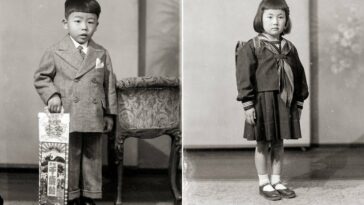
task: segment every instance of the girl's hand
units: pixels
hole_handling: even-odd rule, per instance
[[[60,98],[59,95],[56,94],[52,96],[48,101],[47,105],[50,113],[60,113],[62,109],[62,103]]]
[[[255,125],[256,113],[254,108],[252,108],[250,109],[245,111],[246,119],[247,122],[252,125]]]

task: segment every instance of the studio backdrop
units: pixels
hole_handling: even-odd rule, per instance
[[[238,40],[246,41],[257,35],[253,29],[253,21],[260,1],[244,0],[231,0],[227,1],[215,0],[183,0],[183,23],[182,27],[183,41],[182,45],[183,55],[183,144],[185,148],[221,148],[244,147],[252,146],[255,142],[249,142],[243,139],[244,120],[244,114],[242,104],[236,101],[237,92],[235,74],[235,45]],[[286,0],[291,10],[292,29],[291,34],[284,36],[294,43],[297,48],[308,79],[310,75],[309,42],[309,0]],[[308,146],[310,142],[310,98],[305,103],[301,121],[303,139],[298,140],[286,141],[289,146]]]

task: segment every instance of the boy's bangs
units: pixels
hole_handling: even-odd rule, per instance
[[[100,5],[95,1],[87,1],[71,0],[67,0],[65,4],[65,13],[66,19],[71,13],[76,12],[92,13],[97,15],[98,18],[101,11]]]
[[[67,13],[68,15],[74,12],[79,12],[88,13],[92,13],[96,14],[97,13],[93,10],[88,8],[80,7],[81,8],[73,7],[69,9],[68,8]]]

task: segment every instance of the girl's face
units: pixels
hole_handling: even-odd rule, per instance
[[[286,16],[285,11],[278,9],[267,9],[263,11],[262,22],[263,20],[263,26],[265,33],[276,39],[279,39],[285,27],[286,23]]]

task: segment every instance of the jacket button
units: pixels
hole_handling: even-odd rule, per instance
[[[96,78],[93,78],[91,81],[96,84],[97,82]]]
[[[97,100],[97,99],[94,98],[92,101],[95,105],[96,104],[98,103]]]
[[[75,103],[79,102],[79,99],[76,95],[73,99],[73,100]]]

